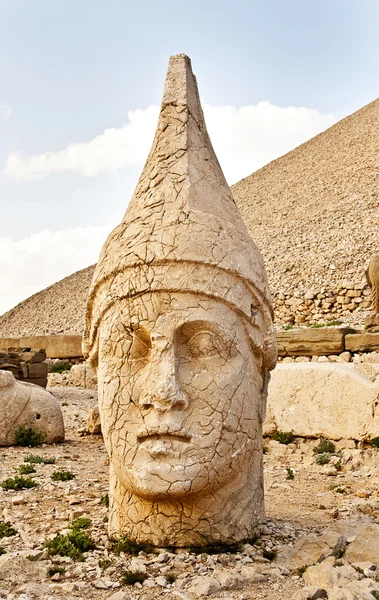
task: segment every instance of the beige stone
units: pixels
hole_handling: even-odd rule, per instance
[[[379,526],[375,524],[368,524],[364,529],[360,531],[356,538],[348,547],[346,553],[346,558],[350,563],[354,563],[368,561],[377,565],[379,565]]]
[[[292,364],[278,364],[272,375],[269,386],[267,416],[263,431],[268,433],[278,429],[285,431],[292,431],[295,435],[307,437],[324,437],[338,440],[344,438],[362,440],[379,435],[379,415],[377,404],[379,389],[378,381],[373,382],[355,369],[353,364],[327,363],[296,363]]]
[[[345,328],[323,328],[322,330],[309,328],[300,328],[287,331],[277,331],[278,355],[283,356],[289,354],[292,356],[309,356],[335,354],[340,354],[345,350],[344,343],[344,339],[347,329]]]
[[[346,544],[346,538],[338,532],[332,531],[327,531],[320,535],[312,534],[300,540],[293,546],[285,546],[283,550],[279,552],[275,559],[276,562],[291,570],[295,571],[302,567],[311,565],[320,562],[329,556],[336,556],[344,551]]]
[[[77,387],[81,387],[89,389],[97,389],[97,379],[95,374],[91,368],[88,365],[82,364],[72,366],[68,374],[68,384]]]
[[[346,335],[345,340],[345,344],[346,350],[353,352],[366,352],[379,351],[379,333],[358,333],[354,334],[350,334]]]
[[[0,580],[19,584],[33,580],[34,582],[45,579],[47,576],[47,567],[46,562],[37,562],[31,561],[24,557],[19,556],[17,552],[11,552],[0,556]]]
[[[365,273],[366,275],[367,282],[371,289],[372,299],[372,309],[374,315],[379,315],[379,255],[374,255],[371,259],[368,267]]]
[[[99,385],[99,403],[104,439],[110,458],[110,507],[109,530],[112,537],[122,534],[135,541],[164,546],[206,545],[216,542],[231,543],[253,537],[263,514],[262,440],[261,425],[264,414],[269,371],[276,364],[276,344],[273,332],[271,300],[263,261],[239,214],[208,137],[195,80],[188,57],[179,54],[170,60],[158,126],[153,145],[135,192],[122,222],[110,235],[103,247],[88,297],[84,351],[90,365],[97,373]]]
[[[101,423],[100,419],[99,406],[95,406],[89,413],[87,417],[87,429],[88,433],[92,434],[101,434]]]
[[[10,446],[16,443],[15,433],[20,426],[31,427],[45,434],[44,443],[64,442],[64,425],[60,405],[53,395],[42,388],[32,384],[17,381],[9,371],[0,371],[0,446]]]

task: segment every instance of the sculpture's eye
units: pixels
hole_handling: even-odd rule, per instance
[[[135,361],[146,360],[150,359],[151,349],[151,340],[148,332],[144,329],[139,329],[134,331],[132,335],[132,342],[130,347],[129,354],[130,359]]]
[[[189,356],[193,358],[210,358],[215,356],[219,356],[222,352],[223,341],[217,334],[207,331],[202,331],[195,334],[187,343],[187,348]]]
[[[233,340],[226,331],[217,324],[199,321],[185,323],[178,331],[176,335],[177,351],[182,361],[200,361],[208,359],[220,359],[226,361],[235,355],[236,349],[235,344]]]

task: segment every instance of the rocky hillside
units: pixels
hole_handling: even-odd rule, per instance
[[[312,289],[318,291],[323,287],[337,287],[341,281],[346,280],[356,283],[362,280],[367,259],[374,253],[379,252],[379,103],[378,99],[284,156],[274,161],[236,184],[232,188],[236,201],[253,237],[264,256],[272,292],[297,291],[304,293]]]
[[[79,334],[83,333],[85,304],[94,269],[94,265],[75,273],[25,300],[0,317],[0,337],[6,337],[55,334]]]
[[[238,205],[253,237],[263,253],[273,294],[277,322],[321,322],[336,319],[361,322],[370,305],[369,292],[362,284],[366,264],[371,255],[379,252],[379,100],[376,100],[309,141],[234,185],[232,189]],[[34,295],[0,317],[0,336],[10,336],[55,333],[82,333],[85,302],[94,267],[88,267]]]

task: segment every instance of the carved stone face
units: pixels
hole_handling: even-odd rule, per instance
[[[159,292],[142,295],[133,300],[121,300],[106,313],[100,327],[98,381],[103,434],[115,474],[129,492],[145,498],[156,499],[206,493],[220,488],[249,469],[252,453],[260,447],[260,427],[262,376],[261,358],[253,353],[242,319],[228,306],[220,301],[190,293]]]

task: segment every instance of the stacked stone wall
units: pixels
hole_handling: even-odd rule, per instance
[[[11,371],[16,379],[24,382],[28,382],[46,388],[47,380],[48,366],[46,362],[46,354],[45,350],[34,349],[30,348],[8,348],[6,352],[0,352],[0,370],[6,370]]]
[[[282,325],[290,323],[299,324],[320,324],[333,321],[350,322],[363,322],[364,318],[371,306],[371,291],[366,282],[355,283],[343,282],[338,287],[332,288],[323,287],[318,290],[310,290],[305,292],[291,289],[284,291],[273,290],[273,302],[275,314],[275,320],[278,325]]]

